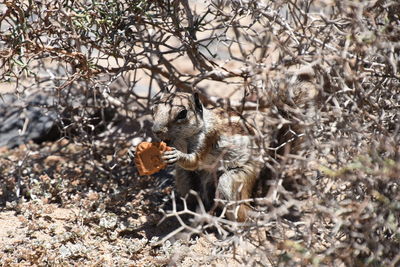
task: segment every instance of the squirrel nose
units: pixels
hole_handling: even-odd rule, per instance
[[[152,128],[152,132],[156,135],[160,135],[164,132],[165,132],[161,126],[157,124],[154,124]]]
[[[161,135],[162,131],[157,131],[153,130],[153,133],[158,136]]]
[[[153,125],[152,130],[153,133],[156,134],[160,133],[161,132],[161,128],[157,125]]]

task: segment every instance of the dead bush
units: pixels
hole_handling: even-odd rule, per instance
[[[221,106],[243,113],[248,111],[269,112],[259,130],[263,140],[264,160],[272,170],[268,182],[269,195],[252,200],[256,213],[250,223],[240,224],[204,213],[173,210],[167,212],[167,216],[179,216],[189,213],[203,223],[197,228],[184,224],[175,233],[185,229],[210,239],[207,228],[217,229],[219,240],[213,241],[213,253],[205,255],[196,255],[184,250],[171,256],[171,260],[181,264],[185,256],[190,256],[202,262],[223,261],[233,257],[239,264],[285,266],[303,265],[354,266],[397,266],[400,262],[400,190],[399,186],[400,156],[399,114],[400,106],[400,4],[396,1],[303,1],[293,0],[271,1],[233,1],[213,0],[204,2],[183,0],[153,1],[12,1],[6,0],[1,4],[0,29],[1,86],[10,87],[19,98],[42,91],[53,98],[52,104],[41,108],[57,112],[57,130],[63,140],[52,147],[42,149],[28,142],[14,161],[5,151],[0,158],[0,171],[4,182],[1,197],[3,203],[21,198],[30,199],[46,197],[51,202],[67,205],[78,199],[82,201],[95,191],[99,193],[87,208],[95,210],[99,208],[116,209],[141,191],[137,186],[148,181],[138,177],[128,153],[140,140],[152,140],[150,110],[152,97],[162,91],[200,91],[208,106]],[[276,151],[301,137],[302,141],[295,154],[284,153],[277,157]],[[165,174],[151,194],[159,194],[169,180]],[[62,155],[54,162],[46,167],[39,164],[53,154]],[[280,140],[276,134],[283,131],[291,136]],[[65,168],[67,163],[76,168]]]

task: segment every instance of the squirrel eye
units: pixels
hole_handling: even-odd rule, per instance
[[[187,110],[185,109],[181,111],[180,111],[177,116],[176,119],[177,120],[185,119],[187,115]]]

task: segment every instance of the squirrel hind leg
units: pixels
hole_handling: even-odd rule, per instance
[[[247,220],[249,212],[252,208],[248,202],[244,203],[239,203],[235,204],[234,202],[237,201],[249,199],[252,197],[252,193],[258,177],[258,172],[253,170],[249,170],[246,168],[236,168],[226,172],[220,176],[217,188],[216,197],[222,199],[227,200],[233,202],[228,204],[229,205],[226,210],[226,215],[229,220],[243,222]]]

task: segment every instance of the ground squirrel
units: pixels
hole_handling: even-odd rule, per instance
[[[154,134],[174,149],[170,151],[165,151],[162,157],[165,162],[169,164],[175,163],[176,172],[175,177],[177,192],[184,198],[191,189],[199,192],[204,204],[210,207],[214,198],[235,201],[251,198],[251,194],[256,183],[262,167],[261,161],[253,154],[255,129],[236,114],[229,113],[220,108],[209,109],[204,107],[199,98],[198,94],[180,93],[167,93],[154,103],[153,110],[154,123],[152,130]],[[226,215],[230,220],[245,221],[250,207],[247,203],[241,203],[227,209]]]

